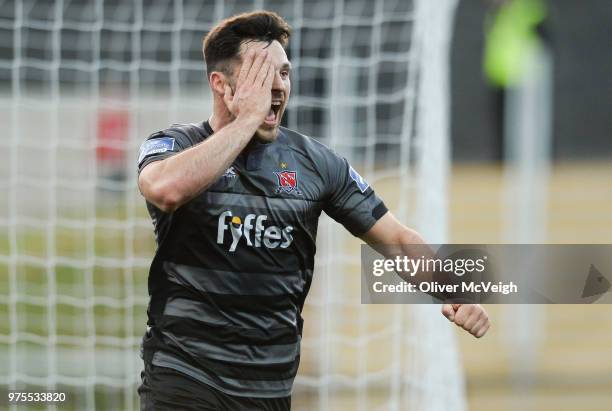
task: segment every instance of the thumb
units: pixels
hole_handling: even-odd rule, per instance
[[[450,322],[454,321],[454,317],[455,313],[454,305],[450,304],[443,304],[442,309],[442,313]]]
[[[224,87],[224,92],[223,99],[225,103],[229,110],[231,104],[233,100],[233,95],[232,90],[230,86],[226,84]]]

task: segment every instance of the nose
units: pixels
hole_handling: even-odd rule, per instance
[[[275,71],[272,87],[272,90],[277,91],[286,91],[286,85],[282,78],[280,74],[280,71]]]

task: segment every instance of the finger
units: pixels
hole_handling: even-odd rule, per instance
[[[487,318],[480,318],[476,323],[469,328],[469,331],[472,335],[477,336],[478,332],[485,326],[487,322]]]
[[[457,311],[456,311],[454,323],[460,326],[463,326],[467,320],[471,312],[472,311],[470,306],[468,305],[461,305]]]
[[[450,304],[443,304],[442,307],[442,313],[450,322],[454,321],[455,310],[454,310],[452,305]]]
[[[476,338],[480,338],[485,335],[490,327],[490,323],[491,322],[487,321],[484,326],[479,329],[476,334]]]
[[[271,90],[274,79],[275,74],[275,68],[273,64],[270,64],[270,66],[268,70],[268,72],[264,81],[263,86],[266,90]]]
[[[223,99],[225,103],[228,108],[230,107],[233,101],[233,95],[232,90],[230,86],[226,84],[224,88],[224,92]]]
[[[265,60],[260,69],[255,80],[254,84],[260,86],[264,85],[267,76],[270,69],[271,63],[271,59],[269,55]]]
[[[463,325],[463,328],[468,331],[472,329],[481,319],[481,314],[482,313],[475,310],[471,312],[471,313],[468,317]]]
[[[257,55],[253,62],[248,74],[246,81],[247,84],[253,84],[256,82],[256,78],[268,54],[267,50],[261,50]]]
[[[452,306],[455,311],[459,310],[459,308],[463,305],[461,304],[452,304]]]
[[[255,56],[255,50],[251,49],[246,52],[244,56],[239,75],[237,81],[237,86],[242,84],[246,79],[248,75],[250,69],[253,63],[253,60]]]

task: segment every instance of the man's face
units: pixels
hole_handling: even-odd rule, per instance
[[[281,120],[288,102],[290,91],[290,75],[291,65],[284,49],[278,41],[275,40],[271,43],[256,41],[247,41],[241,46],[240,57],[241,61],[246,52],[252,49],[257,50],[266,49],[271,59],[275,72],[272,87],[272,104],[269,113],[267,117],[257,130],[256,135],[260,140],[267,142],[274,141],[277,137]],[[242,63],[233,65],[233,75],[231,81],[233,90]]]

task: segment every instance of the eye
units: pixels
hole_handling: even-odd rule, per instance
[[[289,70],[281,70],[280,73],[281,77],[284,79],[288,78],[290,73],[289,74]]]

